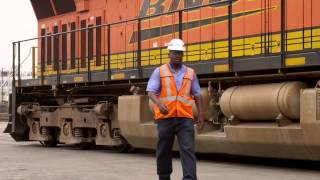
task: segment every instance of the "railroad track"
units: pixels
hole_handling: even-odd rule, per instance
[[[9,119],[9,114],[7,113],[0,113],[0,121],[8,121]]]

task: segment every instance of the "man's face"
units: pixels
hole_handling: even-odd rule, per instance
[[[170,61],[170,63],[174,65],[178,65],[182,63],[183,53],[183,51],[170,51],[169,55]]]

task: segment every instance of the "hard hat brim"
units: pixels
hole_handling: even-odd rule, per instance
[[[184,47],[180,48],[176,47],[168,47],[168,50],[175,51],[184,51],[182,52],[186,51],[186,48]]]

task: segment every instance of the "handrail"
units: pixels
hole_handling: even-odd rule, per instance
[[[108,68],[107,70],[104,64],[104,71],[108,70],[108,79],[111,80],[111,68],[110,64],[111,58],[111,41],[110,43],[111,35],[111,26],[119,24],[127,23],[136,21],[138,26],[138,39],[137,62],[138,76],[142,78],[141,55],[142,46],[141,27],[141,22],[144,20],[165,15],[179,13],[179,37],[182,38],[182,33],[183,28],[182,24],[183,12],[210,6],[215,6],[223,4],[230,6],[232,6],[233,0],[222,0],[218,2],[214,2],[197,6],[190,7],[162,13],[141,17],[131,19],[127,20],[110,23],[98,25],[94,25],[87,27],[73,30],[64,32],[60,32],[53,34],[48,35],[40,36],[36,38],[32,38],[13,42],[13,73],[15,71],[14,67],[15,55],[15,47],[17,44],[18,48],[18,85],[20,86],[21,79],[20,74],[20,44],[24,42],[35,40],[40,40],[45,39],[48,37],[58,37],[61,35],[69,34],[71,33],[85,31],[102,27],[107,27],[108,49],[107,48],[108,54]],[[56,71],[57,79],[56,81],[58,86],[60,83],[60,77],[61,75],[59,61],[58,59],[58,67]],[[91,73],[90,64],[88,60],[87,74],[88,72],[88,81],[91,82]],[[41,68],[40,76],[41,76],[41,83],[43,86],[44,80],[44,70],[45,69]],[[233,14],[229,14],[229,20],[232,15]],[[45,66],[41,64],[41,67]],[[13,79],[15,82],[15,77]],[[15,85],[12,86],[15,88]],[[42,64],[42,59],[41,62]]]
[[[234,38],[233,35],[233,6],[234,0],[222,0],[210,3],[166,12],[120,21],[91,26],[58,33],[40,36],[33,38],[13,42],[13,61],[20,60],[20,44],[27,41],[40,40],[50,37],[58,37],[62,35],[95,29],[104,27],[106,28],[104,33],[106,42],[105,47],[102,51],[104,52],[104,62],[100,59],[103,66],[103,71],[108,71],[108,79],[110,80],[113,72],[112,63],[113,59],[111,49],[113,45],[111,42],[112,37],[111,30],[113,30],[113,26],[133,22],[130,26],[133,25],[135,49],[128,51],[125,50],[125,53],[130,52],[134,52],[133,61],[133,65],[128,68],[135,68],[139,73],[138,77],[142,77],[142,63],[148,60],[143,54],[142,43],[144,41],[142,25],[143,21],[146,20],[165,15],[178,15],[180,21],[176,22],[176,17],[174,21],[171,25],[175,28],[175,31],[170,31],[170,33],[179,33],[179,38],[182,38],[184,28],[183,13],[188,13],[188,11],[211,6],[216,7],[223,4],[228,11],[228,15],[225,15],[227,23],[228,32],[226,34],[227,38],[222,40],[226,40],[229,42],[223,47],[214,47],[212,53],[220,48],[225,48],[225,50],[219,53],[226,52],[225,62],[229,67],[229,71],[233,71],[234,56],[233,53],[238,50],[237,45],[233,45]],[[288,32],[285,25],[286,19],[286,0],[281,0],[281,17],[279,17],[281,22],[281,31],[278,33],[281,35],[279,55],[281,59],[281,65],[280,69],[285,67],[285,57],[291,53],[286,50],[288,38],[286,35]],[[268,49],[273,47],[272,41],[269,39],[260,42],[261,52],[264,52],[266,56],[272,55],[273,52]],[[90,70],[92,61],[85,56],[86,62],[88,59],[87,66],[88,79],[90,82],[91,76],[90,72],[95,70],[91,68]],[[57,82],[59,85],[59,78],[64,69],[60,73],[60,64],[58,64],[58,69],[54,70],[57,75]],[[43,83],[46,71],[41,68],[41,82]],[[13,71],[18,71],[18,82],[20,82],[20,67],[18,69],[14,68]],[[271,32],[267,31],[263,38],[269,38]],[[266,11],[269,7],[264,6],[262,10]],[[162,61],[162,56],[159,56],[161,64]],[[267,41],[268,45],[264,45],[261,43],[266,43]],[[125,58],[125,67],[127,62],[126,57]],[[78,74],[80,65],[78,63]],[[312,44],[312,34],[311,35],[311,46]],[[76,61],[80,62],[79,57]],[[117,58],[116,61],[122,60]],[[262,31],[260,35],[264,35]],[[242,50],[246,50],[245,46]],[[159,49],[163,48],[161,45]],[[17,47],[18,52],[15,51]],[[57,57],[52,60],[55,61]],[[62,59],[59,57],[58,61]],[[312,33],[312,26],[311,28],[311,33]],[[199,49],[199,55],[201,52]],[[197,53],[192,55],[198,55]],[[150,63],[150,57],[149,59],[149,65]],[[19,62],[17,66],[20,66]]]
[[[81,30],[94,29],[100,27],[112,26],[114,25],[126,23],[136,21],[141,21],[146,19],[150,19],[164,15],[172,14],[182,11],[180,12],[188,11],[200,8],[217,5],[223,4],[227,2],[231,2],[232,4],[232,0],[225,0],[223,1],[215,2],[197,6],[190,7],[172,11],[169,11],[164,13],[160,13],[152,15],[141,17],[136,18],[127,20],[110,23],[92,26],[90,27],[82,28],[74,30],[52,34],[43,36],[39,36],[39,37],[22,40],[13,42],[14,43],[24,42],[28,41],[35,40],[42,38],[55,36],[69,33],[83,31]]]

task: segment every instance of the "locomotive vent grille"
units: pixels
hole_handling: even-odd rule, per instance
[[[317,89],[316,96],[316,119],[319,120],[320,120],[320,89]]]

